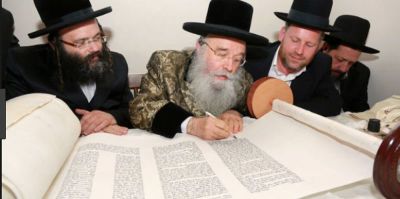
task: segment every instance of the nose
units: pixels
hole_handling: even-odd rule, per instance
[[[90,41],[87,45],[87,51],[90,53],[100,51],[102,47],[102,43],[93,41]]]
[[[224,69],[228,71],[228,72],[232,72],[234,70],[235,66],[233,58],[228,58],[224,63]]]
[[[343,64],[340,66],[340,71],[344,73],[346,73],[347,72],[350,65],[348,62]]]
[[[295,52],[300,55],[303,54],[304,50],[304,44],[300,44],[296,46]]]

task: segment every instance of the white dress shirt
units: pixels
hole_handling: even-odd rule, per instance
[[[96,83],[87,83],[89,84],[84,84],[80,85],[82,91],[86,97],[89,103],[91,101],[94,96],[96,89]]]

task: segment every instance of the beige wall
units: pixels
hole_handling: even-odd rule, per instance
[[[204,22],[209,0],[92,0],[92,4],[95,10],[108,6],[112,6],[113,12],[98,19],[111,35],[110,48],[123,54],[128,61],[130,73],[146,73],[146,64],[152,52],[158,49],[181,49],[185,47],[193,46],[197,36],[182,30],[182,24],[189,21],[198,22]],[[381,53],[375,56],[367,55],[362,55],[361,60],[370,67],[372,73],[370,80],[369,91],[370,105],[394,94],[400,95],[400,74],[399,57],[397,51],[400,44],[400,27],[396,21],[400,19],[400,14],[398,10],[400,4],[399,0],[387,0],[383,1],[375,0],[335,0],[330,18],[332,25],[335,18],[342,14],[352,14],[361,16],[369,19],[372,25],[367,44],[372,47],[379,49]],[[287,12],[291,4],[292,0],[246,0],[254,6],[253,23],[251,28],[252,32],[263,35],[272,41],[276,40],[275,36],[278,30],[284,23],[273,14],[274,11]],[[32,0],[3,0],[3,6],[13,12],[15,20],[16,31],[15,33],[20,40],[20,45],[30,45],[43,42],[43,38],[35,39],[29,39],[27,34],[36,30],[41,26],[40,19]]]

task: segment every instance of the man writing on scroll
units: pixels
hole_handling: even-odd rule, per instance
[[[196,44],[195,50],[181,51],[158,51],[153,53],[147,66],[148,72],[143,78],[140,92],[133,100],[130,105],[131,123],[140,128],[145,129],[169,138],[174,137],[177,132],[187,133],[208,140],[222,139],[240,131],[243,125],[242,114],[246,112],[245,100],[247,92],[252,82],[251,76],[241,67],[245,62],[246,44],[261,45],[267,45],[268,39],[249,32],[253,9],[251,5],[239,0],[212,0],[209,5],[206,23],[189,22],[183,25],[184,30],[201,35]],[[217,117],[207,117],[207,111]]]
[[[341,99],[331,79],[330,74],[331,58],[319,51],[322,46],[324,32],[336,31],[333,27],[329,25],[329,17],[332,5],[332,0],[294,0],[289,13],[284,13],[276,12],[275,15],[282,20],[286,21],[286,25],[281,28],[279,32],[279,41],[267,46],[250,48],[248,53],[249,57],[246,63],[245,68],[252,76],[256,80],[263,77],[268,76],[283,80],[291,87],[294,99],[294,105],[324,116],[332,116],[340,113],[341,105]]]

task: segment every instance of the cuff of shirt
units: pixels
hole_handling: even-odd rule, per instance
[[[191,116],[187,118],[181,123],[181,133],[186,134],[187,134],[187,126],[189,122],[189,120],[193,117]]]

